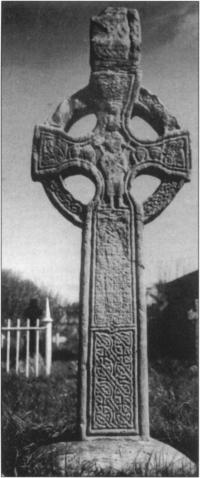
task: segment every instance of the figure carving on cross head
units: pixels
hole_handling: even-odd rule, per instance
[[[104,176],[105,180],[105,192],[106,200],[108,201],[111,208],[114,208],[114,206],[123,207],[124,205],[123,197],[125,193],[125,175],[128,170],[128,161],[124,148],[125,144],[123,139],[120,133],[115,131],[113,132],[107,132],[104,137],[100,136],[95,138],[95,144],[99,149],[101,153],[98,164]]]

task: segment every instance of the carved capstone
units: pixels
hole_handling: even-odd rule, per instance
[[[36,127],[33,140],[32,171],[33,180],[41,181],[49,198],[61,213],[76,225],[83,228],[82,247],[79,382],[79,429],[82,440],[93,436],[139,435],[148,439],[149,433],[146,316],[145,298],[143,280],[142,235],[143,224],[150,222],[166,208],[189,177],[191,162],[189,133],[181,129],[175,117],[171,115],[157,97],[140,86],[141,27],[138,12],[127,8],[111,6],[91,20],[90,41],[90,55],[91,73],[88,85],[60,104],[48,122]],[[64,178],[77,173],[87,175],[96,185],[95,197],[88,205],[81,204],[64,186]],[[137,203],[130,193],[130,186],[134,179],[141,174],[150,174],[160,179],[160,184],[153,194],[141,204]],[[129,128],[131,119],[137,116],[149,123],[158,135],[156,141],[139,141]],[[95,129],[89,135],[75,140],[69,135],[71,127],[77,120],[93,113],[96,117]]]
[[[91,40],[90,61],[92,72],[109,69],[119,71],[119,69],[127,71],[134,72],[140,62],[141,50],[141,29],[139,16],[137,10],[130,10],[130,11],[123,7],[109,7],[99,15],[92,18],[91,23],[91,32],[90,30]]]

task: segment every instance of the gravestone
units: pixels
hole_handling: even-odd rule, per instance
[[[188,312],[188,320],[190,320],[194,323],[195,333],[195,358],[196,364],[198,364],[199,358],[199,300],[197,299],[195,299],[195,304],[194,309],[190,309]]]
[[[29,302],[28,306],[24,312],[24,314],[23,314],[25,319],[30,319],[30,326],[32,327],[36,327],[36,322],[38,318],[41,319],[42,315],[42,310],[39,306],[37,298],[31,298]],[[36,334],[35,330],[31,330],[30,333],[30,353],[31,357],[35,355],[36,349]]]
[[[35,127],[32,158],[32,177],[34,181],[41,181],[50,200],[62,215],[82,229],[82,244],[80,298],[81,303],[80,330],[78,441],[57,445],[56,452],[63,474],[67,472],[82,474],[81,468],[85,462],[88,475],[95,475],[97,469],[105,470],[110,467],[120,472],[136,462],[136,454],[142,467],[151,456],[164,456],[168,465],[170,460],[177,465],[178,452],[149,438],[147,334],[145,294],[143,277],[144,269],[142,247],[143,227],[158,216],[170,203],[185,182],[189,180],[190,162],[190,144],[188,132],[182,131],[175,117],[170,114],[156,96],[140,86],[141,27],[138,12],[121,7],[109,7],[98,16],[91,18],[91,40],[90,57],[91,73],[89,84],[59,105],[52,117],[45,125]],[[84,205],[65,189],[64,178],[79,173],[90,178],[96,186],[95,196],[88,205]],[[160,179],[159,188],[140,205],[130,193],[131,183],[141,174],[152,175]],[[138,116],[150,124],[158,136],[156,141],[139,141],[130,129],[130,119]],[[96,126],[89,136],[73,139],[68,133],[73,123],[90,114],[96,115]],[[191,462],[181,454],[181,465],[190,466]],[[54,454],[55,448],[49,452]]]

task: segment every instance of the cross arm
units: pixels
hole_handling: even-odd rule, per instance
[[[68,219],[74,224],[81,227],[87,210],[87,206],[73,197],[73,195],[65,188],[64,179],[69,176],[76,174],[82,174],[90,178],[96,186],[96,192],[92,201],[95,202],[103,189],[103,179],[100,172],[96,166],[96,153],[91,143],[90,137],[75,140],[67,135],[63,130],[49,125],[42,125],[35,128],[33,140],[32,157],[32,179],[35,181],[40,181],[43,185],[46,192],[53,205]]]
[[[161,182],[159,186],[156,190],[143,204],[144,216],[144,224],[148,223],[154,219],[169,205],[183,185],[190,178],[191,160],[189,134],[186,132],[180,132],[163,139],[154,143],[137,146],[134,149],[134,154],[137,162],[136,171],[136,176],[143,174],[149,174],[158,178]]]
[[[153,220],[168,206],[185,182],[190,181],[191,159],[191,153],[189,133],[180,129],[180,127],[175,117],[171,115],[165,107],[160,101],[157,96],[152,94],[143,88],[140,88],[138,99],[133,106],[131,117],[139,117],[148,123],[158,133],[158,139],[155,141],[142,141],[134,137],[129,127],[128,117],[125,124],[125,130],[132,156],[132,160],[134,164],[134,175],[136,177],[142,174],[149,174],[156,177],[161,181],[159,186],[153,194],[143,202],[144,220],[145,224]]]
[[[134,146],[132,148],[132,153],[137,166],[137,175],[146,173],[154,175],[161,179],[165,176],[175,176],[189,182],[191,165],[190,142],[188,131],[180,131],[156,141],[147,143],[148,142],[134,142]]]

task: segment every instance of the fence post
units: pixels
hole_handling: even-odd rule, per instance
[[[60,333],[58,332],[56,332],[56,347],[58,348],[59,347],[60,339]]]
[[[46,338],[45,349],[46,369],[46,375],[50,375],[51,371],[52,359],[52,324],[53,320],[50,315],[50,308],[49,303],[49,299],[47,296],[46,301],[46,305],[45,316],[43,320],[46,326]]]
[[[25,373],[27,379],[29,377],[29,373],[30,357],[30,319],[27,319],[26,336],[26,371]]]
[[[6,366],[6,372],[9,373],[10,371],[10,343],[11,331],[10,327],[11,329],[11,319],[8,319],[7,322],[7,349]]]
[[[40,319],[37,319],[36,322],[36,328],[37,326],[36,332],[36,336],[35,353],[35,374],[37,378],[39,375],[39,334],[40,332],[38,328],[40,325]]]
[[[20,319],[17,319],[17,323],[16,340],[16,374],[18,374],[19,370],[19,364],[20,348],[20,325],[21,327],[20,323],[21,323]]]

